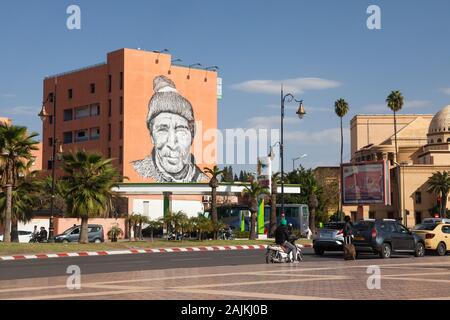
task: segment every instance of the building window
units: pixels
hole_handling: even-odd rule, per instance
[[[79,107],[75,109],[75,119],[81,119],[79,118],[89,117],[90,115],[90,110],[89,106],[82,106],[84,107]]]
[[[110,98],[108,101],[108,117],[111,117],[112,115],[112,101]]]
[[[355,211],[351,211],[351,217],[352,221],[356,221],[357,219],[357,212]]]
[[[111,141],[112,131],[111,124],[108,124],[108,141]]]
[[[73,109],[65,109],[63,115],[63,120],[65,121],[69,121],[73,120]]]
[[[63,135],[63,143],[65,144],[69,144],[73,143],[73,134],[70,130],[69,132],[64,132]]]
[[[375,211],[369,211],[369,219],[375,219]]]
[[[448,144],[450,142],[450,138],[448,138],[447,141]]]
[[[386,214],[388,215],[388,219],[393,219],[394,217],[394,213],[391,211],[390,211]]]
[[[53,138],[48,138],[48,146],[52,147],[53,145]]]
[[[415,222],[416,224],[420,224],[422,221],[422,212],[418,211],[416,211],[415,214]]]
[[[47,169],[50,170],[52,169],[53,165],[53,161],[52,160],[48,160],[47,163]]]
[[[434,142],[434,140],[432,138],[430,141],[430,144],[433,144]]]
[[[90,131],[90,139],[93,140],[98,140],[100,136],[100,128],[92,128]]]
[[[123,90],[123,72],[120,72],[120,90]]]
[[[95,88],[96,90],[95,85],[95,83],[91,83],[90,86],[90,90],[91,94],[94,94],[95,92]]]
[[[121,145],[119,148],[119,164],[122,164],[123,162],[123,148]]]
[[[123,97],[120,97],[120,115],[123,115]]]
[[[88,130],[86,129],[82,130],[80,130],[76,132],[75,137],[75,142],[80,142],[87,141],[89,138]]]
[[[112,154],[111,149],[112,148],[108,147],[108,158],[111,158]]]
[[[68,98],[71,99],[73,98],[73,89],[68,89]]]
[[[123,139],[123,123],[121,120],[120,124],[119,135],[119,139]]]
[[[108,92],[111,93],[112,85],[112,77],[110,74],[108,77]]]
[[[422,192],[418,191],[416,192],[415,193],[415,203],[417,204],[421,204],[421,193]]]
[[[90,115],[92,116],[96,116],[100,115],[100,104],[96,103],[97,104],[91,104],[90,107]]]
[[[53,124],[53,117],[51,114],[49,117],[49,124]]]

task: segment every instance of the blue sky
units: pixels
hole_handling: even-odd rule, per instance
[[[256,127],[277,128],[279,124],[279,84],[283,82],[305,102],[307,114],[303,120],[295,120],[294,105],[287,109],[286,118],[285,165],[290,170],[293,157],[306,153],[301,162],[306,167],[337,164],[339,160],[339,119],[334,115],[333,104],[336,99],[343,97],[350,103],[350,111],[344,120],[347,133],[350,119],[356,114],[388,113],[383,101],[391,90],[401,90],[407,102],[401,113],[434,113],[450,102],[450,2],[446,0],[420,1],[399,0],[393,1],[374,1],[355,0],[339,1],[264,0],[231,1],[194,0],[180,1],[112,1],[100,0],[78,1],[47,0],[39,1],[16,1],[1,1],[0,20],[0,116],[12,117],[14,121],[40,133],[42,124],[36,114],[39,110],[42,99],[42,78],[48,75],[104,61],[107,52],[124,47],[152,50],[169,49],[174,58],[181,58],[185,64],[219,65],[219,75],[223,78],[223,99],[219,104],[219,128],[245,128]],[[73,3],[81,7],[82,29],[71,31],[66,28],[66,8]],[[367,7],[372,4],[381,6],[381,30],[369,30],[366,25]],[[344,158],[349,159],[348,136]]]

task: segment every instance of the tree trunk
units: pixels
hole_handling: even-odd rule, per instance
[[[139,227],[138,232],[139,236],[139,240],[143,240],[142,231],[142,223],[139,223]]]
[[[136,224],[133,225],[134,241],[137,241],[138,239],[138,225]]]
[[[153,228],[151,228],[151,240],[153,243]]]
[[[6,185],[6,203],[5,218],[4,237],[3,242],[7,243],[11,242],[11,226],[12,206],[12,186],[13,185],[10,184]]]
[[[19,243],[18,222],[17,219],[16,219],[13,217],[12,216],[11,223],[11,242]]]
[[[339,195],[338,214],[339,220],[341,221],[343,220],[342,213],[342,199],[341,188],[342,174],[343,154],[343,131],[342,116],[340,119],[341,139],[340,159],[340,176],[338,180],[339,182]]]
[[[277,226],[277,223],[276,204],[277,204],[276,201],[277,196],[276,193],[272,193],[271,200],[271,208],[270,227],[270,232],[269,236],[272,237],[274,236]]]
[[[79,237],[79,243],[82,244],[87,244],[88,242],[88,217],[82,217],[81,220],[81,229]]]
[[[310,213],[310,229],[313,235],[314,234],[315,234],[316,229],[315,224],[315,213],[316,209],[315,208],[311,208]]]
[[[217,190],[214,186],[214,188],[212,188],[211,207],[212,215],[212,219],[213,225],[216,225],[218,221],[217,206],[216,197],[217,199]],[[217,240],[217,232],[218,231],[214,230],[214,240]]]
[[[397,177],[396,181],[397,187],[397,216],[400,217],[401,217],[400,206],[401,206],[400,199],[400,174],[398,169],[396,170],[397,172],[396,177]],[[396,117],[396,113],[397,112],[393,111],[394,115],[394,130],[395,150],[395,163],[394,163],[398,168],[398,155],[397,136],[397,128]]]
[[[443,194],[441,201],[442,208],[441,211],[441,218],[446,218],[447,199],[448,194]]]
[[[255,240],[256,238],[256,223],[257,211],[253,211],[252,209],[251,214],[251,226],[250,235],[249,239],[251,240]]]

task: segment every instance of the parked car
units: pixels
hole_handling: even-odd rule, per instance
[[[426,218],[420,223],[423,224],[432,224],[441,223],[450,224],[450,219],[444,218]]]
[[[20,230],[18,231],[19,235],[19,243],[29,243],[32,237],[32,232],[30,231],[26,231]],[[3,234],[0,234],[0,240],[2,243],[3,239]]]
[[[393,253],[400,254],[413,254],[417,257],[422,257],[425,253],[425,242],[419,235],[415,234],[397,221],[392,219],[369,219],[365,220],[362,220],[354,224],[354,238],[353,242],[355,246],[357,253],[370,252],[377,254],[382,258],[390,258]]]
[[[60,242],[64,243],[73,242],[78,242],[79,240],[80,230],[81,226],[80,225],[69,228],[61,234],[55,236],[55,242]],[[104,242],[104,234],[102,225],[88,225],[88,241],[98,243]]]
[[[316,255],[323,255],[325,251],[342,251],[343,249],[344,238],[343,237],[343,230],[345,223],[341,222],[329,222],[331,223],[326,223],[322,229],[319,229],[317,236],[313,240],[313,248]]]
[[[441,223],[435,224],[428,223],[416,225],[413,231],[417,235],[421,236],[425,243],[425,249],[435,251],[438,255],[442,256],[446,255],[447,251],[450,251],[450,224],[445,224]]]

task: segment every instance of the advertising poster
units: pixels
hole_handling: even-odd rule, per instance
[[[379,204],[388,204],[390,201],[386,195],[389,188],[389,176],[386,162],[382,161],[375,162],[371,162],[348,164],[343,164],[342,190],[343,196],[343,204],[348,205]]]

